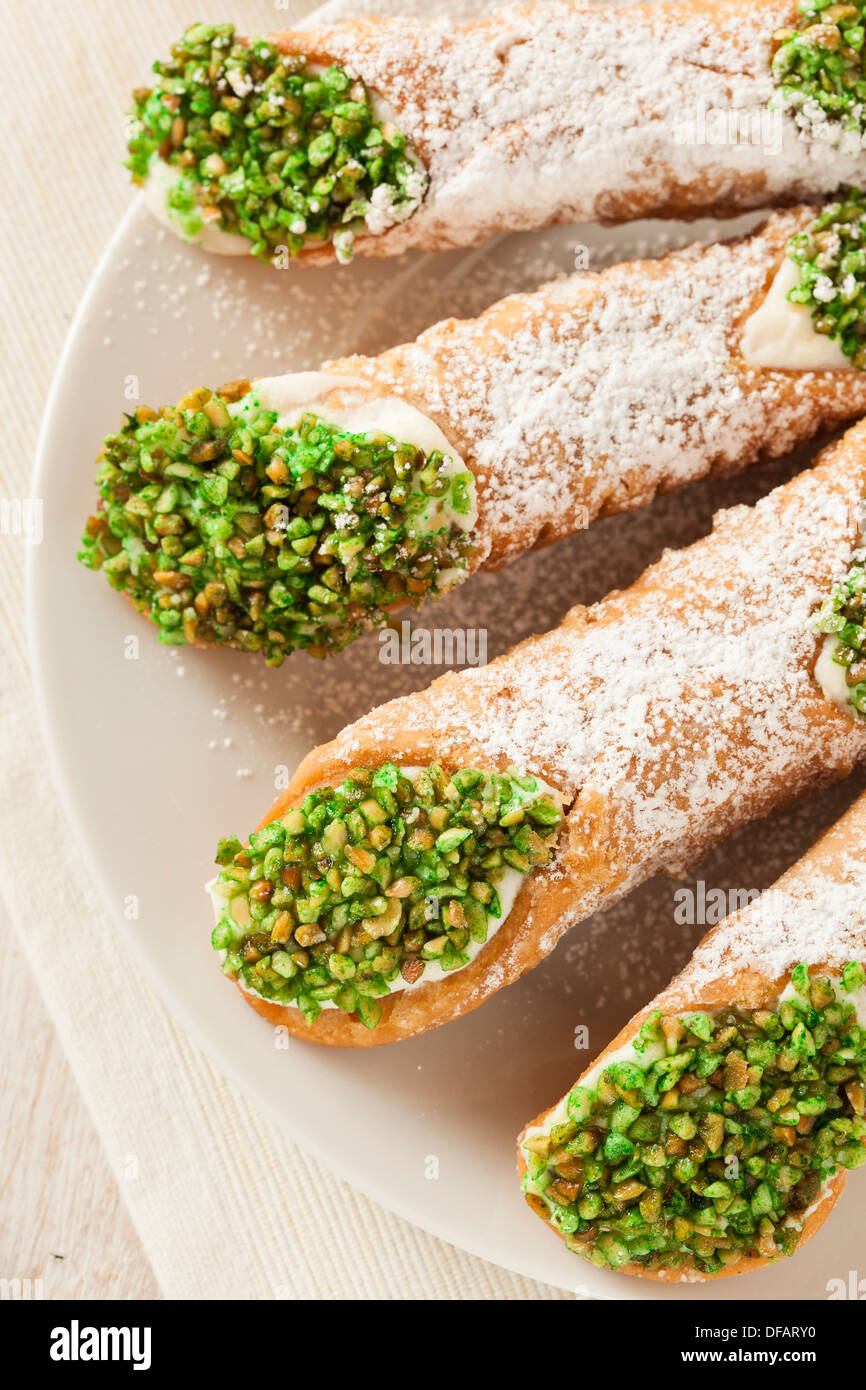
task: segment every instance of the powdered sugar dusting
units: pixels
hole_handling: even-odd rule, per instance
[[[477,319],[439,323],[412,342],[370,359],[352,357],[334,367],[404,397],[438,422],[476,474],[479,486],[479,562],[499,564],[533,545],[584,527],[598,515],[645,505],[657,492],[717,471],[729,471],[762,456],[784,454],[815,432],[866,410],[866,373],[789,373],[748,367],[738,350],[742,322],[773,276],[788,238],[814,219],[814,208],[776,215],[751,237],[726,244],[687,247],[655,261],[616,265],[598,274],[565,277],[536,293],[508,297]]]
[[[852,959],[866,962],[866,858],[851,854],[843,864],[839,875],[815,874],[788,889],[783,886],[771,889],[749,909],[728,919],[699,947],[677,983],[692,989],[742,969],[757,969],[768,979],[780,979],[800,962],[840,970]]]
[[[362,238],[364,249],[383,254],[413,245],[433,249],[474,243],[498,230],[543,226],[556,221],[606,220],[753,207],[814,196],[856,179],[858,156],[799,129],[791,112],[781,113],[781,148],[769,152],[758,143],[690,143],[677,136],[683,121],[702,109],[765,112],[772,90],[773,31],[796,20],[796,6],[788,0],[757,4],[750,0],[609,7],[549,0],[499,10],[469,24],[381,16],[311,31],[316,53],[348,66],[387,100],[429,170],[430,184],[425,200],[409,221],[377,238]]]
[[[809,614],[850,553],[857,531],[858,500],[866,487],[866,427],[858,427],[818,466],[756,504],[722,513],[711,536],[682,552],[668,552],[632,589],[571,613],[555,631],[529,640],[486,668],[442,676],[431,688],[383,706],[344,731],[331,747],[336,755],[362,760],[375,751],[399,760],[418,735],[442,748],[472,748],[474,755],[516,763],[558,786],[572,806],[568,820],[574,838],[592,843],[599,831],[599,805],[605,807],[603,873],[591,872],[578,884],[568,921],[551,927],[550,947],[570,923],[664,867],[694,859],[736,826],[842,771],[866,753],[866,730],[823,698],[811,674],[819,643],[805,627]]]

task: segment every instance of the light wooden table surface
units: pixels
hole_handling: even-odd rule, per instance
[[[5,965],[0,978],[0,1016],[4,1024],[0,1040],[0,1175],[0,1279],[40,1280],[39,1291],[45,1299],[156,1299],[161,1294],[75,1081],[68,1066],[30,970],[19,949],[4,912],[0,911],[0,957]]]

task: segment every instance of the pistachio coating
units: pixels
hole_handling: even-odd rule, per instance
[[[800,0],[798,21],[794,26],[777,31],[774,37],[773,73],[781,100],[793,109],[801,123],[807,126],[828,121],[837,122],[843,131],[860,135],[866,132],[866,72],[864,68],[864,37],[866,33],[866,0],[839,5],[831,0]]]
[[[167,60],[155,62],[156,85],[134,92],[128,165],[136,182],[145,183],[154,157],[164,161],[178,173],[168,200],[168,209],[186,238],[196,239],[208,224],[249,239],[252,255],[272,263],[279,252],[294,257],[308,244],[333,241],[343,259],[350,257],[353,231],[375,206],[377,226],[403,220],[419,202],[426,188],[426,175],[408,147],[406,137],[390,123],[378,119],[365,84],[337,65],[314,71],[302,55],[285,55],[265,38],[241,42],[232,24],[196,24],[187,29]]]
[[[563,1118],[524,1139],[526,1198],[565,1235],[568,1247],[599,1266],[678,1270],[689,1260],[701,1274],[715,1274],[746,1256],[773,1259],[794,1253],[805,1214],[825,1180],[838,1170],[866,1164],[866,1034],[847,995],[866,985],[864,967],[852,961],[835,984],[827,977],[812,977],[803,963],[793,971],[794,992],[772,1011],[739,1009],[676,1015],[651,1012],[634,1042],[634,1059],[612,1061],[593,1084],[576,1085],[568,1095]]]
[[[810,307],[814,329],[834,340],[856,368],[866,368],[866,197],[858,189],[848,189],[839,201],[829,204],[808,229],[792,238],[786,252],[799,270],[798,284],[788,293],[789,301]]]
[[[815,630],[837,639],[832,660],[844,669],[847,689],[847,701],[856,716],[866,716],[866,550],[856,550],[845,578],[836,584],[810,622]]]
[[[297,1007],[312,1024],[325,1006],[337,1006],[372,1029],[381,1020],[381,996],[464,967],[504,915],[499,893],[509,869],[525,876],[549,861],[563,816],[556,796],[534,778],[511,768],[502,774],[467,768],[449,775],[435,764],[409,776],[393,763],[374,771],[356,767],[337,788],[325,787],[306,796],[301,805],[252,835],[244,848],[237,839],[222,840],[216,856],[221,870],[210,891],[220,911],[211,944],[224,955],[224,971],[264,999]]]
[[[78,559],[103,575],[157,625],[161,641],[170,645],[197,642],[263,653],[268,665],[279,665],[290,651],[305,648],[317,656],[337,652],[367,628],[386,621],[386,609],[400,603],[418,604],[453,584],[472,553],[472,537],[457,523],[473,514],[473,475],[437,450],[427,453],[384,434],[352,434],[308,413],[289,430],[277,426],[278,412],[261,407],[246,380],[212,391],[202,388],[187,395],[176,408],[139,408],[104,445],[97,478],[101,509],[88,521]]]

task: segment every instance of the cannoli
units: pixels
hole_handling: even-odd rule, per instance
[[[425,690],[386,703],[307,756],[245,847],[235,838],[220,843],[212,892],[217,919],[212,940],[227,973],[258,1013],[291,1032],[330,1045],[368,1046],[399,1040],[458,1017],[531,968],[550,951],[568,928],[657,872],[695,861],[734,828],[850,769],[866,752],[865,725],[824,691],[814,672],[823,639],[812,621],[858,544],[866,482],[866,423],[825,451],[816,465],[750,508],[739,506],[718,515],[712,534],[685,550],[668,552],[633,585],[592,606],[573,608],[557,629],[523,642],[487,666],[443,675]]]
[[[844,1188],[846,1171],[866,1164],[866,795],[762,898],[728,917],[702,940],[688,964],[659,995],[633,1017],[583,1074],[567,1096],[534,1120],[520,1135],[517,1158],[528,1203],[570,1247],[598,1266],[663,1280],[703,1279],[747,1272],[794,1253],[821,1227]]]
[[[693,0],[612,6],[543,0],[503,9],[468,23],[378,16],[251,40],[239,38],[230,24],[192,26],[155,71],[155,85],[136,92],[130,118],[129,167],[157,218],[172,231],[217,253],[252,254],[267,262],[349,260],[355,251],[385,256],[413,246],[433,250],[477,243],[493,233],[580,221],[621,222],[648,216],[694,217],[822,197],[859,178],[864,124],[863,3],[828,8],[824,0]]]
[[[376,358],[347,357],[321,370],[191,392],[173,409],[139,408],[105,444],[98,478],[100,509],[89,522],[80,555],[155,622],[163,642],[217,644],[260,653],[274,666],[295,648],[335,652],[397,605],[438,596],[478,567],[495,568],[528,549],[582,529],[598,516],[643,506],[658,492],[778,454],[866,410],[864,283],[858,240],[866,230],[863,197],[851,192],[843,203],[776,214],[750,237],[562,279],[535,293],[510,296],[473,321],[448,320]]]

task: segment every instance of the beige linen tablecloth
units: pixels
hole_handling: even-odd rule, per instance
[[[28,681],[24,616],[24,544],[13,536],[0,536],[0,608],[5,654],[0,670],[2,797],[0,801],[0,868],[3,898],[26,954],[38,957],[38,981],[162,1289],[172,1298],[361,1297],[530,1298],[567,1296],[475,1259],[394,1217],[327,1173],[263,1118],[213,1070],[118,949],[116,934],[79,862],[69,829],[55,802]],[[256,33],[296,23],[313,7],[298,0],[200,5],[177,0],[7,0],[1,11],[6,129],[0,223],[5,288],[2,317],[3,357],[0,397],[6,446],[0,466],[0,497],[25,499],[41,413],[68,325],[95,263],[130,197],[122,157],[121,123],[130,91],[189,22],[210,17],[234,20],[243,32]],[[266,1220],[233,1196],[240,1189],[269,1192]],[[481,7],[454,3],[459,14]]]

